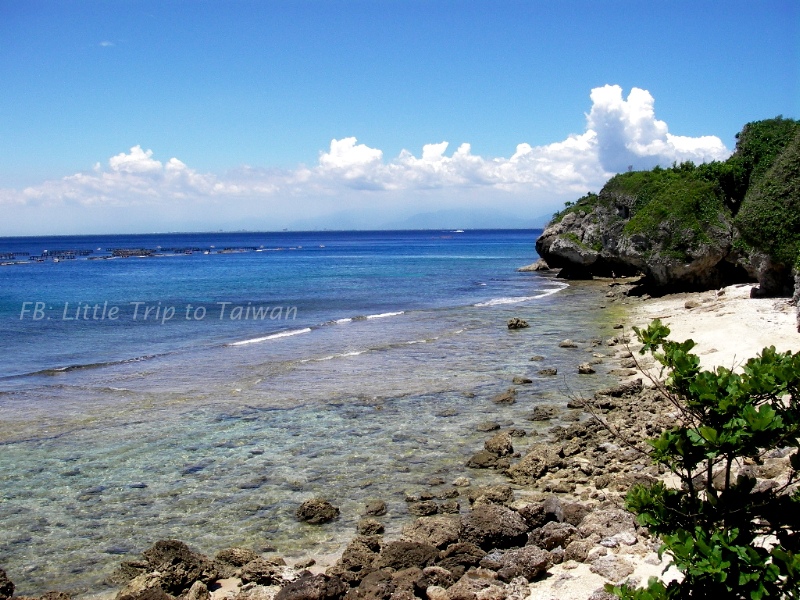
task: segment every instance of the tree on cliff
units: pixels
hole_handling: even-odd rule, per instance
[[[773,261],[787,272],[794,266],[799,266],[800,254],[800,127],[792,140],[775,159],[765,174],[750,187],[740,210],[736,217],[735,223],[744,240],[753,247],[767,253]]]

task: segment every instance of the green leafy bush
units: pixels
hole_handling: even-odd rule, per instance
[[[662,540],[661,553],[667,553],[684,578],[665,584],[653,578],[646,588],[634,590],[625,585],[607,588],[621,598],[640,600],[670,598],[747,598],[800,598],[800,493],[796,489],[796,472],[800,467],[800,354],[780,353],[773,347],[763,349],[760,355],[746,362],[740,374],[721,367],[711,371],[700,370],[698,356],[691,354],[694,341],[675,342],[666,339],[670,330],[656,319],[647,329],[634,329],[643,346],[641,353],[650,352],[662,367],[660,378],[653,380],[681,415],[676,425],[650,441],[652,459],[680,478],[681,488],[669,487],[660,482],[650,487],[636,485],[627,493],[626,504],[640,523]],[[779,487],[756,486],[756,480],[744,465],[760,463],[767,451],[793,447],[788,481]]]

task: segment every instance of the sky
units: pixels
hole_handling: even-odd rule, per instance
[[[547,0],[307,0],[263,1],[0,0],[0,236],[178,231],[441,227],[540,227],[563,203],[600,188],[614,173],[683,161],[724,160],[735,148],[735,136],[746,122],[777,116],[800,118],[800,4],[795,0],[731,1]]]

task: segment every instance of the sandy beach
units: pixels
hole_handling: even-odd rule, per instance
[[[796,329],[796,309],[788,298],[751,298],[750,294],[754,284],[740,284],[713,291],[698,293],[675,294],[644,301],[631,312],[630,324],[642,327],[657,318],[671,328],[670,338],[678,341],[692,338],[697,344],[694,353],[700,356],[702,367],[709,369],[718,366],[736,368],[768,346],[775,346],[778,351],[800,351],[800,334]]]

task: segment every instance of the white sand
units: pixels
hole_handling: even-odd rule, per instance
[[[530,584],[531,593],[526,600],[586,600],[594,592],[611,582],[598,574],[591,572],[589,564],[571,561],[553,567],[549,570],[547,578]],[[680,575],[675,568],[671,567],[667,573],[662,574],[670,560],[666,556],[659,564],[657,554],[653,552],[644,557],[638,556],[629,556],[625,557],[636,565],[636,571],[625,579],[632,582],[638,582],[642,586],[646,584],[650,577],[661,577],[665,582],[676,578]]]
[[[800,352],[800,335],[796,328],[796,309],[788,299],[750,299],[751,284],[728,286],[721,291],[692,294],[677,294],[645,301],[634,310],[631,319],[631,325],[646,326],[652,319],[659,318],[671,328],[670,339],[680,341],[691,338],[698,344],[692,352],[700,356],[702,367],[708,369],[718,366],[730,368],[739,366],[748,359],[757,355],[764,347],[773,346],[780,351]],[[693,308],[687,308],[687,301],[700,304]]]

